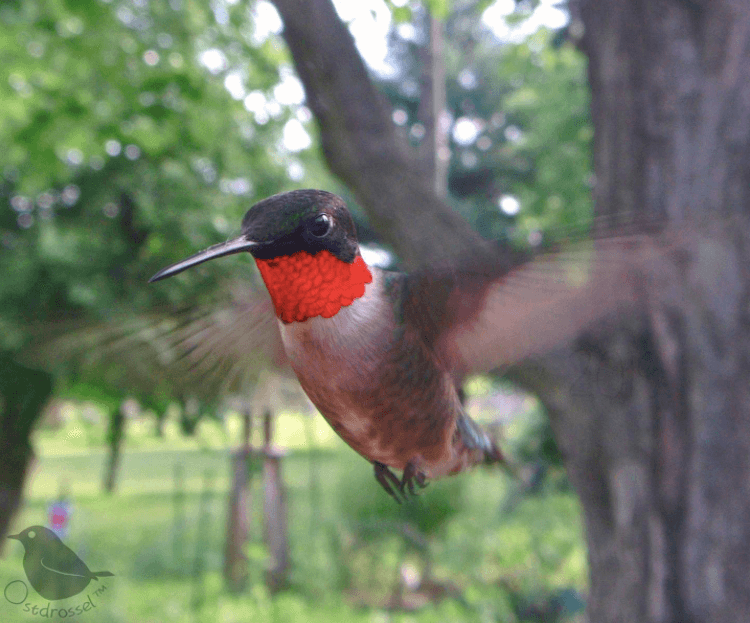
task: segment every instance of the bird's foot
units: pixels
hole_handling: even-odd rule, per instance
[[[379,462],[374,462],[375,477],[384,490],[399,504],[409,499],[409,495],[413,496],[418,495],[415,486],[423,488],[427,486],[426,478],[425,474],[417,469],[412,462],[406,463],[401,480],[391,471],[387,465]]]
[[[417,491],[415,491],[415,484],[421,489],[425,488],[427,485],[425,474],[415,467],[414,463],[410,461],[405,467],[404,469],[400,486],[401,491],[405,496],[405,489],[408,488],[410,494],[413,496],[417,495]]]
[[[398,504],[402,503],[401,494],[401,483],[397,476],[390,470],[388,466],[382,463],[376,461],[373,462],[375,475],[377,481],[389,495],[395,499]]]

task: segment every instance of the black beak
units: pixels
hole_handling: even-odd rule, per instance
[[[7,535],[7,538],[18,540],[20,541],[21,540],[20,535]]]
[[[149,279],[149,283],[161,280],[177,274],[187,269],[212,259],[251,250],[253,247],[258,246],[258,243],[248,240],[243,237],[239,237],[228,241],[214,245],[187,258],[169,266],[161,270]]]

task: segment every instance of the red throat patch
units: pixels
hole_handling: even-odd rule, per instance
[[[316,316],[327,318],[333,317],[341,308],[352,304],[354,300],[364,295],[366,284],[372,282],[372,275],[361,256],[357,256],[352,264],[342,261],[329,252],[324,250],[312,255],[304,251],[267,260],[255,260],[272,299],[277,316],[285,323],[300,322]]]

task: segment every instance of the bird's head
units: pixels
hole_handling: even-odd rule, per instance
[[[269,260],[303,251],[313,256],[325,250],[343,262],[352,263],[359,254],[359,249],[353,220],[343,200],[336,195],[324,191],[307,189],[287,192],[264,199],[251,207],[243,218],[241,235],[226,242],[214,245],[157,272],[148,282],[154,282],[170,277],[209,260],[242,252],[248,252],[258,259]]]
[[[286,322],[302,321],[315,316],[331,317],[364,293],[364,285],[373,279],[361,257],[353,220],[343,200],[330,192],[309,189],[293,191],[272,196],[252,206],[243,219],[241,235],[226,242],[214,245],[156,273],[149,281],[154,282],[177,274],[187,269],[212,259],[246,251],[254,256],[273,301],[279,318]]]
[[[254,205],[246,214],[242,222],[242,237],[256,244],[249,250],[257,259],[269,259],[302,251],[314,255],[322,251],[327,251],[342,261],[352,263],[359,252],[354,222],[343,200],[335,194],[317,190],[297,190],[273,196]]]
[[[24,546],[27,551],[39,548],[44,548],[52,546],[56,543],[61,542],[55,533],[47,528],[40,526],[32,526],[15,535],[8,535],[8,538],[14,539],[20,541]]]

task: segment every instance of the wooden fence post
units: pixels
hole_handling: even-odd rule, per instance
[[[269,408],[264,412],[264,465],[263,469],[264,483],[264,502],[265,538],[271,560],[265,577],[270,592],[277,592],[287,584],[289,565],[289,551],[286,500],[281,471],[281,459],[284,454],[281,450],[272,447],[272,422],[273,414]]]
[[[249,406],[244,406],[243,411],[243,444],[239,449],[232,453],[232,480],[229,498],[224,556],[224,568],[223,572],[226,586],[229,591],[235,593],[240,593],[246,588],[249,575],[249,563],[245,550],[248,543],[250,527],[249,510],[251,506],[251,486],[250,461],[252,450],[250,443],[250,437],[252,425],[252,415]]]

